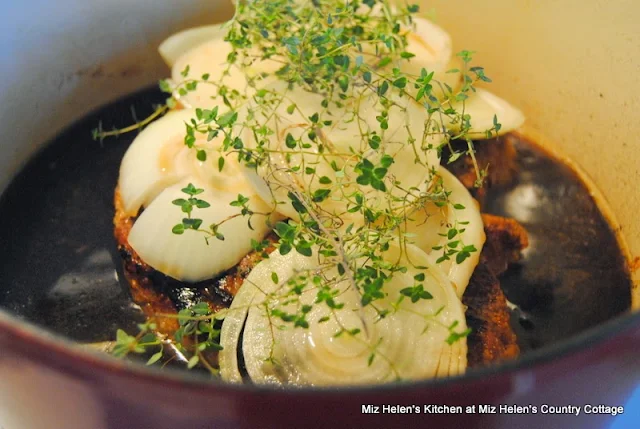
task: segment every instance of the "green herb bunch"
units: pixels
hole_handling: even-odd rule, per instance
[[[344,305],[339,301],[345,285],[358,293],[361,307],[373,308],[380,319],[399,309],[404,300],[415,302],[434,298],[424,283],[424,274],[416,275],[391,308],[378,308],[377,303],[386,296],[385,286],[396,273],[408,271],[406,266],[385,256],[391,245],[397,245],[403,253],[412,240],[406,226],[427,203],[452,212],[466,209],[450,199],[450,191],[444,187],[436,166],[425,162],[431,153],[439,155],[448,147],[451,162],[466,154],[473,159],[479,187],[487,173],[476,164],[470,132],[472,118],[465,112],[464,103],[478,81],[490,82],[482,67],[471,66],[473,53],[465,50],[457,54],[461,67],[447,71],[459,75],[463,84],[457,89],[435,79],[433,71],[422,68],[418,74],[404,73],[401,66],[416,56],[408,50],[408,37],[418,5],[393,5],[387,0],[239,1],[234,18],[228,23],[227,42],[233,47],[225,65],[228,74],[259,68],[261,61],[278,62],[277,72],[252,74],[245,92],[229,89],[223,80],[211,83],[208,75],[193,78],[188,67],[182,72],[185,79],[177,88],[163,81],[161,87],[172,94],[166,102],[169,108],[200,85],[216,85],[219,108],[196,110],[196,117],[186,126],[185,143],[200,161],[213,162],[221,172],[229,156],[236,157],[243,165],[260,173],[272,191],[274,210],[289,204],[297,215],[274,224],[277,251],[283,255],[293,252],[318,259],[319,268],[284,283],[267,306],[270,317],[295,329],[307,329],[310,323],[326,322],[306,319],[311,307],[298,301],[304,291],[315,290],[315,304],[337,311]],[[429,171],[423,183],[402,183],[390,171],[397,159],[385,146],[386,133],[410,102],[424,107],[423,134],[413,135],[408,124],[405,145],[412,154],[414,167]],[[174,340],[184,349],[184,338],[189,337],[190,367],[199,362],[216,371],[202,356],[201,351],[219,349],[214,321],[217,317],[203,307],[178,314],[182,331]],[[219,232],[220,224],[204,226],[196,211],[210,205],[196,196],[203,191],[191,185],[184,189],[185,198],[173,201],[186,216],[172,229],[175,234],[202,233],[206,240],[226,238]],[[461,239],[467,223],[460,221],[445,225],[440,233],[447,243],[434,248],[440,262],[452,260],[459,264],[479,250]],[[361,138],[347,153],[331,145],[329,131],[335,122],[346,118],[358,124]],[[144,324],[140,337],[118,334],[117,353],[142,352],[148,346],[158,347],[162,342],[151,334],[153,327]],[[299,133],[285,133],[282,147],[279,122],[289,115],[302,115],[307,119]],[[223,135],[224,141],[216,160],[194,143],[203,136],[209,141]],[[297,90],[312,93],[320,99],[316,110],[307,113],[296,101]],[[363,102],[376,107],[375,127],[367,126],[358,109]],[[238,208],[238,216],[255,217],[249,206],[249,197],[241,195],[230,204]],[[455,323],[448,327],[450,344],[466,336],[469,330],[459,331]],[[366,336],[360,328],[345,326],[336,335]],[[452,140],[467,141],[467,150],[459,153],[451,145]],[[269,242],[253,241],[253,249],[264,254]],[[495,117],[493,127],[485,132],[488,138],[498,133],[500,125]],[[327,202],[342,201],[337,209],[327,209]],[[288,161],[295,159],[300,163],[274,163],[277,156]],[[385,194],[384,205],[370,196]],[[287,309],[276,304],[286,295]],[[279,85],[264,84],[275,76]],[[433,320],[437,314],[424,314],[425,319]],[[338,279],[327,275],[337,269]],[[294,181],[283,179],[292,175],[299,179]]]

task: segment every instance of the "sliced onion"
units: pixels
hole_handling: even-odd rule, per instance
[[[188,107],[212,108],[220,103],[215,99],[217,92],[217,85],[221,82],[231,90],[236,90],[250,97],[254,92],[248,83],[248,76],[258,80],[261,73],[268,73],[272,74],[280,68],[282,64],[273,59],[263,61],[256,59],[251,65],[241,69],[236,65],[231,68],[227,75],[227,57],[232,50],[230,44],[224,41],[224,31],[221,31],[220,36],[197,45],[182,54],[175,62],[172,68],[172,80],[178,85],[189,80],[201,80],[204,75],[208,75],[207,81],[198,83],[195,91],[190,91],[185,95],[175,94],[182,104]],[[259,80],[259,87],[277,79],[271,76],[263,80]],[[182,74],[188,69],[187,76]],[[238,62],[244,61],[241,57]],[[255,56],[260,56],[258,51]]]
[[[443,181],[443,188],[450,193],[449,198],[450,205],[441,208],[432,203],[426,204],[423,209],[416,211],[406,226],[406,232],[413,234],[411,240],[417,246],[429,254],[431,261],[435,264],[447,248],[447,243],[454,241],[459,241],[465,245],[472,245],[477,249],[460,264],[456,263],[455,258],[438,263],[456,287],[458,296],[462,297],[475,268],[479,262],[480,254],[486,238],[478,205],[463,184],[452,174],[443,167],[439,167],[439,174]],[[448,229],[455,225],[463,232],[450,239],[446,236]],[[453,209],[454,204],[462,205],[464,209]],[[442,248],[438,250],[432,249],[438,246]],[[445,234],[443,238],[440,234]]]
[[[317,258],[303,256],[292,252],[285,256],[276,253],[256,266],[245,281],[223,324],[221,338],[224,349],[220,356],[221,374],[225,380],[237,381],[241,379],[237,364],[237,357],[239,333],[244,324],[242,349],[247,371],[252,381],[261,384],[334,385],[374,383],[403,379],[418,379],[459,374],[466,366],[466,341],[462,339],[450,346],[446,341],[449,335],[448,326],[457,321],[456,333],[466,329],[463,307],[451,283],[440,269],[432,264],[425,253],[413,246],[408,246],[406,257],[401,257],[399,249],[393,246],[386,257],[409,267],[406,273],[396,273],[391,281],[385,284],[386,298],[375,302],[379,310],[393,310],[392,303],[396,302],[402,289],[415,283],[413,276],[421,272],[426,274],[424,286],[434,297],[413,303],[408,299],[403,300],[398,309],[377,322],[375,311],[370,306],[360,309],[360,295],[343,282],[335,285],[341,292],[336,299],[345,306],[332,316],[325,304],[315,304],[306,317],[310,324],[309,329],[295,328],[273,317],[266,309],[274,307],[295,314],[297,304],[286,304],[284,295],[287,280],[298,275],[315,271],[318,265]],[[300,305],[314,303],[317,291],[309,285],[300,297]],[[335,318],[347,329],[361,329],[354,337],[346,334],[335,337],[341,328]],[[429,267],[422,272],[410,263]],[[331,316],[329,322],[319,323],[320,318]],[[278,284],[273,283],[273,272],[277,274]],[[376,350],[372,362],[369,356]]]
[[[234,156],[219,153],[223,137],[207,141],[206,136],[197,134],[196,147],[208,153],[209,157],[207,161],[199,161],[196,156],[196,150],[188,148],[184,142],[186,131],[185,124],[197,115],[192,109],[171,112],[147,127],[138,135],[126,152],[120,167],[119,188],[123,204],[123,208],[127,215],[136,216],[141,208],[148,206],[161,191],[188,176],[193,176],[206,183],[207,187],[239,193],[249,191],[250,188],[242,174],[238,163]],[[221,156],[225,157],[224,169],[219,171],[217,160]]]
[[[138,135],[126,152],[120,167],[119,189],[123,203],[123,208],[127,215],[135,216],[142,206],[147,206],[165,188],[179,181],[190,172],[174,162],[184,145],[185,123],[196,115],[191,111],[173,111],[151,124]]]
[[[172,67],[178,59],[181,56],[186,52],[208,41],[215,39],[220,39],[224,38],[226,31],[224,24],[216,24],[191,28],[174,34],[168,38],[159,46],[158,51],[168,66]]]
[[[251,308],[258,306],[263,302],[266,294],[271,293],[279,286],[272,281],[272,273],[275,273],[278,278],[283,280],[291,276],[291,264],[302,270],[306,269],[312,265],[311,259],[294,252],[284,256],[274,251],[269,258],[262,261],[255,266],[240,288],[226,314],[221,331],[220,344],[224,347],[219,356],[219,361],[221,377],[225,380],[233,382],[241,382],[242,378],[238,365],[238,347],[247,316]],[[261,282],[268,277],[270,282],[255,284],[254,280]]]
[[[238,360],[238,347],[248,313],[259,289],[245,280],[244,284],[240,288],[234,298],[231,306],[224,314],[224,320],[220,335],[220,344],[224,346],[218,355],[221,378],[229,382],[242,383],[242,376],[240,372]],[[261,261],[252,271],[260,270],[264,261]]]
[[[267,186],[260,184],[255,174],[249,173],[250,180],[266,201],[273,198],[286,204],[279,205],[279,209],[284,215],[294,218],[299,217],[291,205],[287,193],[293,187],[312,193],[326,187],[319,182],[320,177],[327,176],[333,184],[343,184],[336,193],[343,192],[347,195],[359,189],[364,193],[370,205],[382,209],[387,201],[387,193],[375,190],[371,186],[355,185],[356,174],[354,170],[358,160],[352,153],[363,153],[376,166],[385,153],[394,157],[394,163],[389,167],[387,177],[393,176],[405,190],[414,187],[424,189],[428,186],[431,167],[439,165],[439,155],[436,149],[437,136],[429,135],[423,144],[433,148],[423,151],[420,147],[425,126],[426,110],[408,98],[395,95],[388,95],[397,105],[389,110],[389,128],[385,131],[379,150],[369,150],[367,141],[361,136],[367,132],[380,131],[380,126],[376,118],[382,109],[377,96],[367,94],[358,99],[359,124],[350,112],[355,108],[350,104],[341,109],[334,109],[332,116],[325,116],[322,120],[331,120],[333,124],[315,130],[325,149],[322,155],[317,152],[318,145],[309,140],[307,135],[313,124],[309,119],[314,113],[322,111],[322,97],[299,88],[289,90],[279,84],[268,88],[277,93],[285,94],[286,99],[277,110],[278,123],[271,121],[266,124],[277,132],[271,137],[270,149],[281,151],[270,156],[270,165],[278,167],[277,171],[261,166],[255,173],[271,186],[270,194],[266,195]],[[345,220],[361,223],[357,216],[347,213],[347,202],[342,194],[339,199],[328,198],[321,205],[322,209]],[[288,133],[294,138],[311,144],[310,148],[300,150],[300,146],[290,150],[285,144]],[[411,135],[418,140],[417,154],[408,143],[410,135],[404,124],[408,124]],[[256,146],[253,136],[248,130],[244,137],[245,144]],[[403,190],[392,188],[392,194],[398,197],[411,199]],[[343,172],[344,177],[339,177],[331,166],[333,160]],[[315,177],[306,175],[304,166],[316,168]],[[298,108],[292,113],[286,112],[286,108],[294,102]],[[291,168],[302,166],[299,172],[292,172]]]
[[[193,217],[202,219],[202,229],[207,229],[211,224],[218,223],[239,213],[241,208],[229,206],[231,202],[237,199],[239,193],[212,189],[193,177],[189,178],[163,191],[144,211],[135,222],[129,234],[128,241],[131,246],[145,262],[155,269],[180,281],[195,282],[209,279],[234,266],[247,254],[251,251],[251,239],[261,241],[271,228],[265,216],[256,215],[252,218],[250,229],[247,217],[238,216],[222,224],[218,231],[226,237],[224,241],[209,237],[207,244],[204,233],[188,230],[180,235],[174,234],[171,229],[186,216],[172,201],[186,197],[181,190],[190,182],[206,191],[197,197],[210,203],[211,207],[194,209]],[[254,212],[270,212],[270,207],[253,193],[244,195],[250,198],[249,206]]]
[[[451,59],[452,53],[452,43],[450,35],[443,29],[429,20],[421,17],[414,17],[413,20],[415,26],[407,36],[408,40],[408,47],[410,52],[415,53],[419,61],[429,64],[428,70],[445,71]],[[419,68],[417,73],[419,76]]]
[[[432,91],[438,98],[443,99],[446,92],[444,84],[448,85],[454,93],[461,85],[462,77],[460,73],[446,73],[452,69],[460,69],[460,60],[452,55],[452,43],[450,35],[443,29],[427,19],[419,17],[413,17],[413,27],[403,29],[407,42],[406,51],[416,56],[409,59],[398,59],[383,69],[389,73],[395,66],[414,80],[420,76],[423,68],[429,73],[433,72],[432,85]],[[376,54],[375,45],[363,43],[363,55],[364,61],[372,66],[376,66],[380,56]],[[414,97],[419,91],[411,84],[404,89]],[[441,83],[442,87],[436,82]]]
[[[476,92],[469,92],[469,97],[464,103],[464,110],[465,114],[469,114],[471,118],[471,129],[468,133],[472,139],[478,139],[482,140],[487,138],[486,131],[491,129],[493,125],[494,114],[501,125],[498,135],[502,135],[518,128],[524,123],[525,118],[522,112],[505,100],[482,88],[476,88]],[[455,132],[459,132],[460,128],[460,124],[451,122],[446,127]],[[463,102],[457,102],[452,105],[458,112],[462,112]]]
[[[389,74],[392,69],[397,67],[413,81],[419,77],[423,68],[429,73],[433,72],[432,85],[432,91],[438,98],[443,99],[446,92],[445,87],[441,87],[437,82],[448,85],[454,93],[462,84],[462,77],[460,73],[445,73],[450,69],[460,68],[460,60],[452,55],[452,44],[450,35],[440,27],[425,18],[414,17],[412,28],[403,28],[407,42],[406,51],[416,56],[409,59],[398,59],[382,69]],[[376,45],[364,42],[362,46],[362,52],[355,52],[353,56],[362,55],[365,63],[377,68],[381,56],[376,51]],[[413,84],[408,84],[404,90],[415,97],[418,91]],[[376,8],[375,15],[381,12]]]
[[[407,74],[419,77],[423,68],[429,73],[434,72],[433,81],[433,92],[442,99],[446,91],[435,82],[448,85],[454,93],[461,86],[462,78],[461,73],[447,73],[448,70],[459,68],[460,60],[452,56],[452,44],[450,35],[440,27],[425,18],[414,17],[414,28],[407,35],[407,51],[417,56],[400,62],[400,69]],[[406,88],[414,97],[418,90],[411,85]]]

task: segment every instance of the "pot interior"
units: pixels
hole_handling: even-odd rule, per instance
[[[95,42],[85,46],[96,54],[91,58],[74,56],[67,40],[52,38],[56,31],[74,32],[74,40],[84,39],[91,29],[64,20],[49,2],[41,2],[36,19],[44,22],[48,10],[57,26],[43,26],[40,34],[13,41],[13,48],[22,49],[62,80],[27,73],[34,64],[16,63],[1,72],[11,90],[2,95],[2,123],[9,130],[2,142],[0,218],[5,221],[0,228],[1,256],[5,262],[0,270],[0,308],[20,318],[80,342],[111,341],[117,328],[133,330],[143,316],[130,299],[112,233],[112,195],[117,176],[119,162],[130,141],[130,135],[99,144],[91,140],[91,131],[101,120],[105,127],[130,125],[133,105],[139,119],[164,98],[155,88],[135,94],[90,115],[58,135],[58,131],[83,115],[86,110],[139,88],[167,74],[155,52],[158,41],[171,32],[205,20],[199,12],[211,7],[211,2],[194,1],[170,18],[158,19],[165,29],[144,19],[154,2],[144,2],[130,14],[133,20],[117,29],[119,43],[113,52]],[[456,2],[436,2],[437,19],[452,32],[457,46],[479,50],[479,58],[496,82],[492,89],[525,110],[532,130],[547,137],[543,144],[576,160],[605,194],[632,255],[640,254],[640,226],[635,220],[640,201],[635,187],[640,178],[637,142],[640,124],[616,119],[636,112],[638,100],[625,95],[640,90],[637,57],[622,54],[640,46],[630,15],[622,2],[595,2],[602,7],[584,8],[553,2],[512,2],[499,0],[492,11],[471,3],[474,25],[457,20]],[[584,217],[596,208],[589,192],[562,163],[552,163],[525,142],[520,143],[519,163],[531,173],[514,186],[489,195],[487,210],[521,220],[538,240],[533,242],[523,261],[502,280],[505,294],[516,306],[511,321],[524,352],[546,347],[627,312],[632,307],[631,285],[618,268],[624,263],[614,250],[620,231],[611,231],[603,217]],[[549,74],[548,70],[572,70],[576,64],[592,64],[591,58],[602,58],[585,48],[590,30],[601,21],[616,24],[619,31],[602,30],[598,49],[617,59],[615,70],[597,61],[597,67],[584,69],[581,80],[569,80],[566,73]],[[553,22],[572,17],[577,9],[582,16],[570,30]],[[156,2],[158,17],[175,13],[170,1]],[[52,41],[49,51],[60,52],[58,59],[40,55],[45,39]],[[206,15],[207,20],[229,16],[225,2],[215,2],[219,16]],[[498,12],[504,25],[497,34],[493,20],[479,17]],[[116,34],[115,28],[98,25],[94,31],[103,38]],[[100,22],[98,12],[80,8],[86,22]],[[16,28],[30,15],[14,6]],[[550,51],[553,40],[562,40],[573,49]],[[115,10],[119,1],[101,2],[104,9]],[[38,99],[51,108],[30,109]],[[44,126],[35,130],[27,125],[41,119]],[[65,0],[66,6],[76,8],[83,2]],[[130,40],[145,60],[139,61],[138,52],[126,46]],[[564,179],[573,186],[557,187]],[[525,35],[545,34],[544,40]],[[13,89],[23,88],[21,98]]]
[[[98,142],[92,140],[92,130],[100,124],[106,129],[125,126],[134,119],[151,113],[154,105],[162,101],[164,95],[155,87],[127,97],[88,116],[65,131],[32,159],[7,189],[0,200],[0,218],[12,220],[0,225],[0,241],[7,244],[0,249],[0,258],[8,262],[0,268],[0,305],[16,315],[71,339],[84,343],[112,341],[118,327],[135,333],[135,324],[145,320],[139,308],[132,302],[113,234],[113,195],[121,159],[136,133]],[[489,188],[484,205],[484,212],[515,218],[524,225],[530,237],[530,245],[523,258],[501,278],[501,286],[512,305],[511,322],[523,354],[552,345],[626,312],[631,306],[630,283],[615,235],[600,212],[588,189],[570,168],[524,138],[514,136],[519,174],[515,182],[505,187]]]

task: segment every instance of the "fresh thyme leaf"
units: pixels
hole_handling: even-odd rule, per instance
[[[152,365],[157,362],[161,359],[163,355],[162,351],[161,351],[152,355],[149,359],[146,364],[148,365]]]
[[[449,345],[453,345],[456,342],[462,339],[467,337],[471,332],[471,328],[467,328],[467,329],[460,333],[456,333],[456,332],[450,330],[450,333],[446,341]]]
[[[200,356],[198,355],[193,355],[189,360],[187,366],[188,369],[192,369],[193,368],[198,364],[200,360]]]
[[[290,243],[286,242],[281,242],[279,246],[279,252],[281,255],[285,255],[289,253],[292,249],[292,247]]]
[[[400,290],[401,294],[410,298],[412,303],[415,303],[422,299],[427,299],[425,300],[434,299],[431,293],[425,290],[423,284],[418,284],[418,285]]]
[[[217,164],[218,172],[235,160],[254,170],[266,169],[270,189],[283,188],[287,197],[273,197],[277,206],[290,205],[299,217],[274,224],[279,254],[286,255],[294,250],[302,256],[318,258],[325,264],[316,275],[290,282],[271,273],[271,280],[287,289],[292,306],[272,309],[269,314],[286,325],[308,329],[311,307],[296,302],[312,281],[316,297],[314,304],[334,312],[343,308],[340,290],[326,278],[330,269],[335,283],[349,283],[360,298],[360,304],[376,312],[381,320],[396,309],[380,309],[376,306],[389,295],[386,286],[395,273],[406,273],[410,267],[390,264],[384,257],[394,239],[402,246],[411,237],[398,232],[424,200],[439,208],[463,210],[465,206],[449,202],[447,190],[430,188],[414,183],[401,183],[394,173],[397,149],[388,145],[390,136],[403,117],[398,100],[413,99],[425,107],[424,136],[414,135],[393,145],[411,147],[417,154],[415,168],[424,168],[419,156],[449,145],[451,139],[469,140],[472,117],[463,109],[454,108],[454,99],[463,104],[474,91],[475,81],[491,82],[482,67],[472,65],[473,51],[458,52],[462,67],[448,72],[460,74],[462,89],[454,89],[437,79],[434,71],[422,69],[418,76],[402,72],[402,66],[417,61],[408,46],[406,31],[419,7],[408,3],[393,10],[388,0],[365,0],[361,2],[275,0],[267,2],[239,2],[225,39],[233,49],[227,58],[228,73],[259,69],[260,61],[275,59],[283,65],[272,76],[286,83],[287,89],[302,89],[319,95],[322,101],[311,111],[287,96],[260,86],[268,73],[250,78],[246,93],[230,89],[223,80],[216,82],[207,74],[191,78],[176,87],[166,80],[159,83],[164,92],[185,96],[204,84],[217,85],[219,108],[197,109],[194,120],[185,125],[185,145],[195,151],[199,162]],[[230,219],[243,215],[250,227],[253,216],[268,217],[274,213],[254,213],[248,197],[241,194],[228,204],[238,210],[235,216],[204,228],[198,213],[212,205],[197,196],[205,191],[190,183],[182,191],[186,196],[172,201],[181,214],[172,230],[173,234],[198,233],[209,239],[225,240],[219,228]],[[200,352],[219,349],[216,319],[207,306],[199,304],[178,314],[180,326],[174,340],[191,355],[188,366],[207,365]],[[464,245],[463,221],[443,228],[443,243],[432,248],[439,256],[436,263],[455,260],[460,265],[478,250],[473,245]],[[331,141],[331,130],[351,121],[359,125],[358,103],[372,98],[372,128],[363,127],[348,153]],[[404,303],[434,299],[425,282],[425,273],[419,273],[400,293]],[[122,355],[144,349],[135,338],[118,331],[117,350]],[[224,143],[217,159],[201,143],[205,137],[208,142],[218,138]],[[273,118],[273,123],[289,122],[296,114],[300,119],[299,130],[276,128],[266,118]],[[339,199],[349,201],[343,213],[332,213],[323,208]],[[251,249],[265,254],[271,243],[252,240]],[[448,162],[474,153],[471,142],[467,151],[451,152]],[[275,180],[276,172],[296,177],[296,185]],[[342,327],[335,335],[358,335],[360,328]],[[426,135],[443,137],[440,145],[425,145]],[[449,327],[449,345],[468,334],[455,332]],[[372,201],[381,193],[389,202],[388,207],[376,206]],[[495,135],[502,128],[496,116],[487,136]],[[446,118],[461,129],[455,134],[439,118]],[[273,164],[272,155],[284,158],[289,168]],[[413,202],[403,196],[420,192],[425,195]],[[251,105],[246,117],[239,114],[242,103]],[[332,313],[317,320],[320,324],[335,318]],[[477,167],[479,185],[487,172]],[[101,126],[94,133],[95,139],[105,137]],[[361,220],[360,224],[346,220],[346,213]],[[176,99],[169,97],[165,111],[175,105]],[[374,348],[368,359],[369,366],[377,355]],[[187,65],[181,74],[186,78],[191,71]],[[386,13],[372,12],[380,6]],[[361,11],[362,3],[371,13]]]

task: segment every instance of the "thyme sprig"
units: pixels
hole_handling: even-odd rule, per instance
[[[138,326],[139,332],[135,337],[120,329],[117,331],[116,342],[112,351],[113,356],[124,357],[132,353],[140,355],[152,353],[147,361],[147,365],[152,365],[159,362],[165,364],[179,355],[189,370],[199,364],[206,369],[213,375],[218,375],[218,369],[211,363],[213,355],[223,349],[219,342],[221,321],[223,317],[223,313],[213,313],[206,303],[202,302],[187,309],[182,309],[176,314],[157,314],[155,318],[177,319],[179,326],[172,338],[157,332],[157,324],[152,320]]]
[[[435,79],[435,72],[422,68],[418,74],[405,73],[402,66],[416,57],[408,48],[407,33],[412,27],[417,5],[392,6],[389,0],[317,1],[270,0],[238,2],[235,17],[229,22],[226,40],[233,48],[227,59],[226,76],[236,67],[240,72],[267,60],[281,65],[272,76],[285,84],[277,89],[262,84],[270,77],[266,72],[250,78],[245,93],[227,87],[224,74],[220,82],[212,82],[207,75],[192,78],[188,66],[182,73],[185,80],[176,87],[162,81],[161,88],[171,94],[166,105],[170,107],[201,85],[215,85],[220,106],[212,109],[196,109],[196,117],[186,125],[185,143],[200,161],[208,161],[208,154],[196,141],[224,138],[215,164],[221,172],[230,155],[246,166],[260,171],[269,184],[274,206],[291,205],[298,217],[276,223],[277,251],[284,256],[293,251],[318,258],[319,266],[314,275],[297,276],[286,283],[291,303],[299,304],[293,313],[280,306],[264,306],[270,319],[288,324],[293,328],[308,329],[311,305],[325,305],[332,316],[343,306],[339,299],[344,283],[358,294],[360,308],[372,307],[380,320],[403,307],[434,298],[425,283],[426,267],[411,266],[423,272],[414,276],[414,283],[401,290],[399,300],[390,308],[379,308],[376,304],[387,296],[386,286],[396,274],[406,272],[408,267],[400,262],[412,240],[405,227],[428,202],[453,213],[466,208],[452,200],[438,177],[437,168],[428,162],[429,155],[450,148],[450,162],[465,154],[472,158],[480,187],[486,174],[476,163],[471,133],[473,120],[464,107],[477,82],[491,82],[482,67],[472,65],[473,51],[459,52],[461,67],[447,71],[459,75],[462,83],[458,89]],[[397,159],[387,146],[388,130],[412,102],[425,108],[422,135],[413,135],[411,124],[401,124],[408,137],[399,143],[411,152],[415,165],[429,172],[423,183],[404,184],[390,172]],[[184,338],[191,334],[196,352],[188,363],[208,365],[200,352],[217,348],[217,331],[210,322],[216,318],[205,305],[178,313],[181,329],[174,340],[184,348]],[[202,233],[205,239],[226,239],[218,230],[223,222],[202,229],[202,220],[192,215],[198,209],[208,208],[211,204],[198,197],[204,190],[190,184],[183,190],[187,197],[172,201],[186,215],[173,229],[173,234]],[[444,225],[440,233],[448,241],[432,250],[442,252],[438,264],[452,259],[459,265],[479,249],[460,238],[467,225],[463,220]],[[357,124],[361,139],[347,152],[333,146],[329,137],[332,126],[338,121]],[[296,90],[311,92],[321,98],[317,110],[308,115],[296,102]],[[156,343],[122,336],[117,353],[137,352]],[[289,114],[307,118],[297,131],[281,135],[280,124]],[[237,216],[252,217],[248,198],[241,195],[230,204],[239,209]],[[360,104],[367,103],[376,109],[375,126],[360,114]],[[469,334],[468,330],[458,332],[456,323],[446,327],[450,344]],[[298,297],[310,290],[317,294],[313,304],[301,304]],[[360,328],[345,326],[336,335],[362,336]],[[457,153],[450,144],[453,139],[467,141],[467,151]],[[393,244],[402,249],[398,260],[388,261],[387,253]],[[276,155],[301,161],[284,166],[273,161]],[[502,128],[494,116],[493,127],[483,133],[488,139]],[[252,242],[252,247],[266,256],[267,242]],[[370,365],[378,352],[374,343],[369,360]],[[331,281],[327,273],[336,269],[338,278]],[[282,180],[283,173],[297,177],[295,181]],[[381,193],[386,197],[382,204],[374,196]],[[436,320],[437,315],[422,315],[429,320]]]

